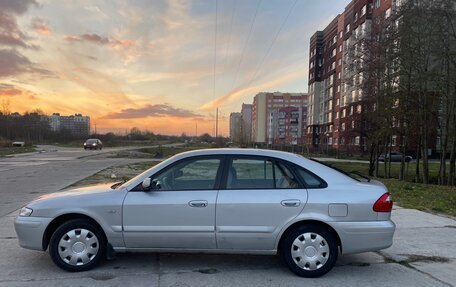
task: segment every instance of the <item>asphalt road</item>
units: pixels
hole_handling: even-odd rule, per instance
[[[397,229],[392,247],[383,251],[341,256],[333,270],[322,278],[314,279],[301,278],[292,274],[276,256],[179,254],[119,254],[115,260],[105,262],[94,270],[82,273],[70,273],[62,271],[51,262],[48,253],[28,250],[19,248],[13,226],[13,220],[19,208],[34,197],[44,193],[56,191],[111,165],[129,162],[133,160],[106,157],[105,153],[111,151],[105,148],[103,152],[49,147],[44,147],[46,152],[22,155],[11,158],[0,158],[0,273],[0,286],[298,286],[447,286],[456,286],[456,220],[410,209],[394,208],[393,219],[397,225]]]

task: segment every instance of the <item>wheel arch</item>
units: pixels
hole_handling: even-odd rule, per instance
[[[79,213],[66,213],[68,214],[64,214],[60,215],[51,221],[46,228],[44,234],[43,233],[42,245],[42,249],[45,251],[48,247],[52,235],[60,225],[70,220],[77,219],[84,219],[88,221],[99,229],[104,237],[104,238],[107,243],[107,237],[104,230],[100,224],[93,218],[87,215]]]
[[[334,235],[337,240],[337,244],[339,249],[339,252],[342,252],[342,245],[340,237],[336,230],[330,225],[322,221],[311,219],[306,219],[295,222],[286,228],[281,234],[276,247],[277,247],[277,252],[280,252],[282,243],[288,235],[290,233],[297,227],[306,225],[309,226],[321,226],[326,228]]]

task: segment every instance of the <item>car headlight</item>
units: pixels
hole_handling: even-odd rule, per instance
[[[96,146],[96,143],[93,143],[92,146]]]
[[[33,211],[32,209],[27,207],[23,207],[20,211],[19,216],[21,216],[26,217],[31,215]]]

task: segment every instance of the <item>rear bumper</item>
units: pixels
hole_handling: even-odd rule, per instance
[[[42,243],[44,233],[47,226],[51,222],[52,218],[30,217],[25,217],[17,216],[14,223],[15,228],[18,238],[20,246],[24,248],[36,250],[43,250]]]
[[[393,237],[395,230],[395,224],[390,220],[385,221],[377,221],[355,222],[335,222],[331,224],[338,234],[340,238],[342,247],[342,253],[345,254],[379,250],[387,248],[391,246],[393,242]]]

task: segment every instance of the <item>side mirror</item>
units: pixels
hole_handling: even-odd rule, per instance
[[[148,191],[151,190],[151,178],[148,178],[144,179],[142,183],[142,187],[143,189]]]

